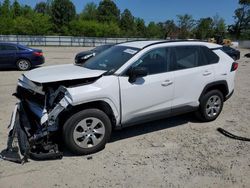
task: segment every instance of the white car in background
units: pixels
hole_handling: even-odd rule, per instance
[[[18,131],[20,148],[23,154],[27,149],[28,144],[31,153],[47,153],[56,148],[62,138],[68,149],[75,154],[88,154],[102,150],[109,139],[113,129],[119,128],[194,111],[201,121],[213,121],[218,117],[222,110],[224,102],[232,95],[234,88],[235,71],[238,65],[235,61],[222,51],[220,45],[196,41],[135,41],[116,45],[89,60],[81,66],[73,65],[63,65],[39,68],[26,73],[19,79],[16,96],[20,101],[17,105],[14,114],[18,114],[18,119],[16,125],[12,124],[12,129],[17,125],[22,128]]]

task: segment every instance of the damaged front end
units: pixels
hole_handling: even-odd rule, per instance
[[[20,163],[26,162],[28,158],[31,158],[37,160],[62,158],[63,155],[59,148],[61,140],[58,136],[60,132],[59,125],[59,115],[68,108],[69,108],[72,103],[72,99],[65,86],[60,85],[53,83],[44,83],[42,84],[33,82],[23,75],[19,80],[16,92],[14,95],[20,100],[16,105],[12,116],[9,128],[9,134],[7,148],[4,152],[1,153],[3,159],[4,159]],[[23,159],[17,157],[16,161],[9,156],[9,153],[18,151],[13,145],[15,140],[17,140],[19,151],[24,156]]]

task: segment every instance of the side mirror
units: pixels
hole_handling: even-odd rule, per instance
[[[131,68],[128,72],[127,74],[129,77],[129,81],[130,83],[134,83],[135,82],[137,78],[143,77],[148,75],[148,72],[146,68],[144,67],[133,67],[135,68]]]

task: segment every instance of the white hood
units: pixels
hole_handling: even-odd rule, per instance
[[[65,64],[67,65],[60,65],[44,67],[35,69],[31,71],[25,73],[24,76],[28,78],[30,80],[34,82],[41,83],[47,83],[61,81],[72,80],[88,78],[97,77],[102,75],[105,71],[99,70],[93,70],[74,65],[70,64]]]

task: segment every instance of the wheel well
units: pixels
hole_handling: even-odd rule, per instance
[[[214,90],[218,90],[222,92],[224,99],[225,101],[227,94],[228,96],[229,91],[228,90],[228,86],[226,82],[227,81],[219,81],[221,82],[217,82],[209,84],[205,87],[199,99],[200,101],[201,97],[202,96],[208,92]]]
[[[19,59],[18,57],[16,61],[18,62],[20,60],[26,60],[30,62],[30,59],[25,57],[19,57]]]
[[[82,104],[76,106],[72,106],[68,109],[64,111],[64,112],[60,114],[59,119],[60,124],[62,125],[74,114],[83,110],[87,109],[94,108],[98,109],[102,111],[109,117],[113,127],[116,125],[116,120],[112,109],[108,103],[104,101],[93,101],[95,102],[91,102]]]

